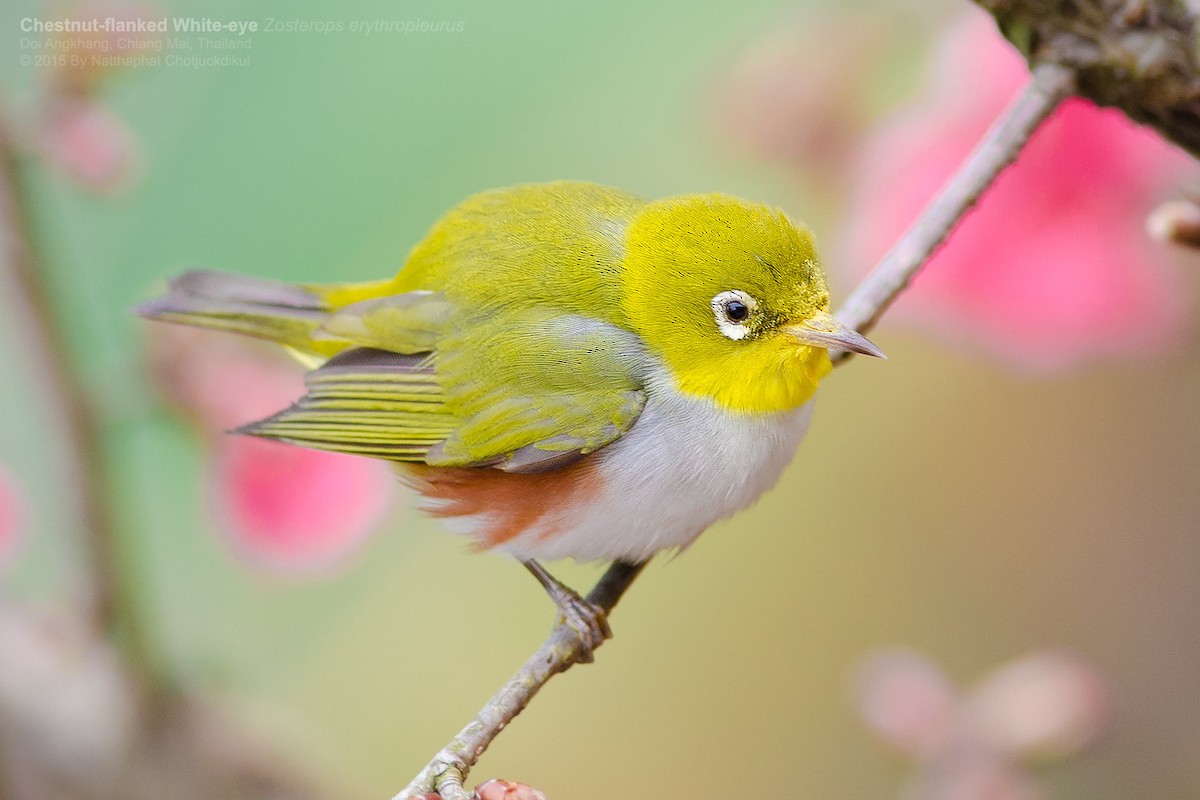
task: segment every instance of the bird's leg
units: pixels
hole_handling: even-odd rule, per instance
[[[564,621],[579,634],[582,650],[578,660],[585,663],[593,662],[593,650],[613,635],[604,609],[588,601],[554,577],[536,561],[531,559],[521,562],[543,587],[558,608]]]

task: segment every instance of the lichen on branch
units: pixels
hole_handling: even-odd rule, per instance
[[[1032,68],[1049,63],[1068,67],[1077,77],[1077,94],[1101,105],[1118,108],[1135,121],[1149,125],[1194,156],[1200,157],[1200,27],[1196,10],[1183,0],[974,0],[995,17],[1001,32],[1024,56]]]

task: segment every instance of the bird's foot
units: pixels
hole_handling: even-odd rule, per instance
[[[590,602],[552,576],[538,562],[530,560],[523,563],[539,581],[558,608],[560,615],[556,624],[565,624],[576,633],[579,641],[579,653],[576,659],[582,663],[591,663],[594,659],[593,651],[606,640],[612,637],[612,632],[607,619],[607,612],[599,606]]]
[[[582,663],[591,663],[594,659],[593,651],[606,640],[612,637],[612,631],[607,620],[607,613],[598,606],[589,602],[572,590],[567,589],[567,594],[563,598],[554,598],[560,612],[559,624],[564,623],[577,633],[580,643],[580,652],[576,660]]]

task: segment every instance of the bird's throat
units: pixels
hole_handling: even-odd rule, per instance
[[[785,411],[800,407],[811,399],[820,380],[831,371],[832,365],[826,350],[822,348],[793,346],[784,351],[739,354],[738,358],[730,361],[728,370],[714,370],[707,360],[675,365],[675,380],[678,390],[690,396],[707,398],[723,409],[736,413],[757,414]]]

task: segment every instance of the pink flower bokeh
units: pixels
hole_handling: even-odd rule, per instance
[[[313,450],[226,432],[230,429],[283,409],[303,393],[302,368],[274,350],[227,335],[172,326],[157,331],[151,347],[151,371],[165,397],[196,425],[209,445],[207,495],[214,517],[233,551],[249,562],[272,571],[295,576],[327,573],[361,551],[388,509],[394,482],[386,465],[370,459]]]
[[[0,462],[0,572],[15,563],[24,543],[26,508],[25,493],[17,478],[4,464]]]
[[[390,481],[383,465],[365,458],[312,450],[244,436],[232,436],[218,443],[212,455],[208,492],[215,513],[233,548],[247,559],[271,569],[292,574],[321,572],[340,564],[356,552],[377,527],[388,504]]]
[[[473,794],[473,800],[546,800],[546,795],[541,791],[520,783],[498,779],[492,779],[477,786]]]
[[[20,126],[23,132],[22,146],[83,190],[112,195],[133,186],[140,174],[141,154],[136,137],[101,97],[100,87],[116,72],[147,63],[142,57],[159,53],[166,33],[145,30],[128,32],[103,29],[95,31],[63,31],[52,34],[56,59],[41,74],[45,88],[27,122]],[[159,20],[165,16],[154,4],[108,0],[85,0],[59,8],[55,19],[98,20],[112,19],[122,23]]]
[[[1136,126],[1115,110],[1098,108],[1081,99],[1068,100],[1034,136],[1016,163],[1003,173],[895,305],[899,316],[931,330],[947,341],[971,341],[1012,362],[1037,368],[1055,368],[1102,356],[1136,355],[1169,345],[1181,333],[1185,305],[1169,249],[1145,234],[1145,217],[1188,172],[1190,160],[1151,131]],[[966,156],[1001,110],[1028,80],[1027,68],[1013,48],[1001,38],[987,14],[977,11],[950,31],[932,63],[929,89],[924,98],[878,128],[863,145],[853,208],[845,238],[845,261],[862,272],[881,257]]]
[[[948,734],[953,726],[957,703],[956,690],[947,677],[930,661],[919,654],[897,650],[878,654],[863,667],[859,676],[859,699],[860,709],[869,726],[882,738],[913,757],[928,758],[944,748]]]
[[[1073,756],[1097,740],[1107,725],[1111,708],[1106,687],[1093,670],[1076,657],[1056,651],[1039,651],[1002,666],[961,695],[937,666],[920,654],[899,649],[877,653],[861,668],[857,684],[858,707],[869,727],[887,744],[912,759],[917,765],[904,797],[910,800],[1030,800],[1043,794],[1027,765],[1030,761]]]
[[[471,796],[471,800],[547,800],[546,795],[539,790],[524,784],[498,779],[491,779],[477,786]],[[441,800],[441,795],[437,793],[428,793],[420,796],[419,800]]]
[[[89,190],[102,193],[114,193],[134,183],[140,158],[135,139],[124,123],[103,104],[88,98],[59,98],[49,102],[43,113],[39,148],[45,160],[78,185]]]
[[[881,65],[889,37],[893,36],[898,22],[895,8],[883,7],[871,15],[853,14],[832,6],[820,9],[807,8],[782,19],[749,47],[716,79],[711,96],[714,123],[728,140],[752,154],[796,168],[829,181],[843,182],[847,160],[853,155],[859,133],[868,120],[868,84]]]

